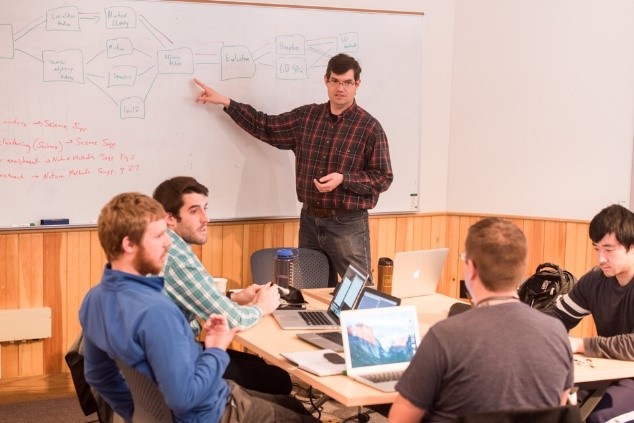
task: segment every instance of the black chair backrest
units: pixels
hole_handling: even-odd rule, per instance
[[[293,277],[294,287],[298,289],[311,288],[323,288],[328,287],[329,270],[329,266],[327,258],[322,252],[316,250],[304,248],[282,247],[276,248],[266,248],[255,251],[250,257],[251,273],[254,284],[262,284],[273,281],[274,265],[274,260],[277,254],[277,249],[287,248],[296,252],[294,271]]]
[[[472,309],[472,306],[469,304],[461,302],[456,302],[450,306],[449,312],[448,313],[448,317],[453,316]]]
[[[112,422],[114,414],[113,410],[109,405],[87,382],[84,375],[84,356],[83,351],[84,343],[83,330],[73,343],[65,355],[65,360],[69,368],[79,403],[84,415],[88,416],[96,412],[100,423],[108,423]]]
[[[458,417],[454,420],[454,423],[582,423],[579,407],[575,405],[564,406],[526,410],[506,410],[466,414]]]
[[[117,359],[117,365],[124,377],[132,395],[134,406],[133,423],[173,423],[172,412],[167,405],[163,396],[155,382],[148,378],[144,374]]]

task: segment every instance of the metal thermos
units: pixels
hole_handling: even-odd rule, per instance
[[[378,282],[377,284],[378,290],[391,295],[392,282],[393,268],[393,262],[390,258],[386,257],[381,257],[378,261]]]
[[[279,287],[288,288],[293,286],[293,280],[295,261],[295,256],[293,250],[289,249],[278,249],[274,264],[274,281]]]

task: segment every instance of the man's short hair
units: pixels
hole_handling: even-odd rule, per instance
[[[357,82],[360,78],[361,68],[357,60],[350,56],[346,54],[341,53],[334,56],[329,60],[326,71],[325,77],[329,78],[333,72],[334,74],[340,75],[345,73],[352,69],[354,72],[354,78]]]
[[[613,204],[600,211],[591,221],[589,227],[589,236],[593,243],[597,243],[607,235],[614,232],[617,241],[627,249],[631,248],[634,243],[634,213],[622,206],[617,204]]]
[[[102,208],[98,220],[98,238],[109,262],[119,257],[123,253],[122,242],[126,236],[135,244],[140,244],[148,224],[155,221],[165,218],[165,212],[161,204],[144,194],[134,192],[119,194],[113,198]]]
[[[489,290],[495,292],[517,288],[525,276],[527,255],[527,242],[524,234],[516,225],[507,220],[493,217],[481,220],[470,227],[465,244],[467,257],[472,261],[484,286]]]
[[[166,212],[172,215],[178,220],[180,220],[180,210],[184,204],[183,197],[184,194],[195,193],[208,196],[208,189],[192,177],[184,176],[179,176],[163,181],[154,191],[153,198],[162,204]]]

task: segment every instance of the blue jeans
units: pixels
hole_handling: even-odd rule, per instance
[[[300,216],[299,239],[299,247],[315,249],[323,252],[328,258],[330,268],[329,279],[329,286],[335,286],[339,280],[345,273],[349,264],[351,264],[369,275],[368,284],[372,283],[368,212],[363,210],[332,217],[319,218],[309,215],[303,209]]]

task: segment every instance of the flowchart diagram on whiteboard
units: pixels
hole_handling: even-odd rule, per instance
[[[45,20],[36,20],[14,33],[13,25],[0,22],[0,58],[11,59],[15,57],[16,51],[25,54],[42,63],[43,81],[89,84],[102,92],[118,107],[121,118],[144,118],[147,98],[157,77],[169,74],[194,74],[197,65],[219,65],[220,76],[222,80],[253,77],[257,71],[256,62],[275,67],[275,79],[289,80],[307,79],[309,67],[327,60],[333,51],[353,54],[358,51],[358,33],[347,33],[315,40],[306,40],[304,36],[297,34],[276,36],[274,45],[267,44],[252,53],[247,45],[227,45],[223,42],[215,42],[207,45],[204,51],[195,51],[188,47],[180,47],[155,24],[131,7],[121,6],[107,7],[102,14],[82,12],[77,6],[65,6],[46,11]],[[78,48],[65,48],[61,50],[37,50],[38,44],[24,45],[33,34],[44,32],[63,32],[74,33],[79,40],[84,32],[91,32],[103,22],[105,30],[101,48],[97,53]],[[121,29],[134,30],[133,37],[119,37],[115,34]]]

